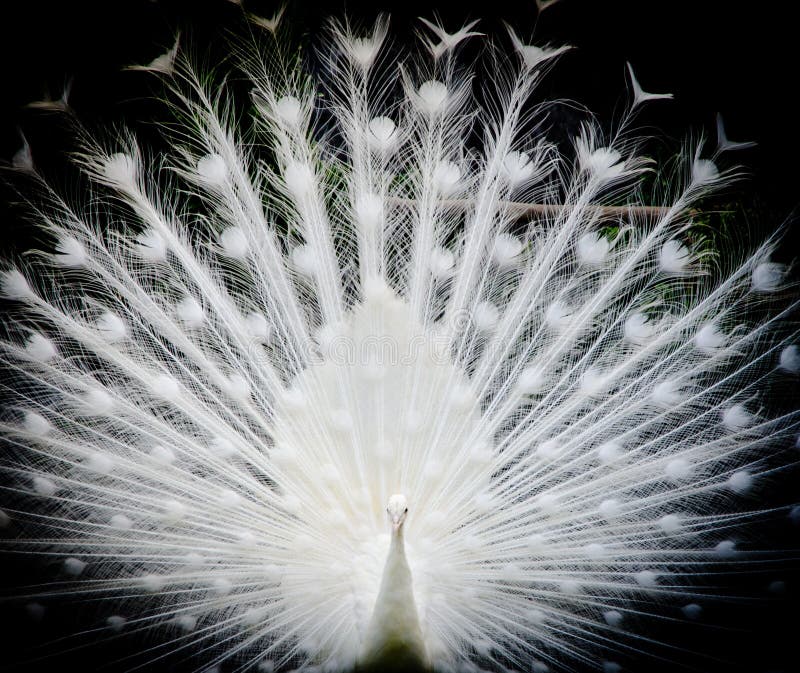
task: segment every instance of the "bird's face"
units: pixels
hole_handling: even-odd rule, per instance
[[[387,514],[388,514],[394,530],[398,530],[405,520],[408,510],[408,505],[405,496],[401,494],[395,494],[390,497],[387,506]]]

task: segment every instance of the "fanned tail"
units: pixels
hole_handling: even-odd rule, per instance
[[[245,135],[222,94],[216,94],[179,51],[147,68],[164,76],[181,123],[169,155],[153,161],[129,134],[106,145],[89,139],[77,161],[93,184],[85,203],[75,204],[49,189],[28,159],[19,164],[42,193],[31,209],[53,246],[2,272],[2,289],[15,317],[0,348],[13,406],[0,423],[9,448],[3,508],[35,533],[16,546],[64,557],[64,591],[74,597],[119,599],[119,611],[105,615],[113,630],[165,627],[170,638],[147,655],[156,659],[172,651],[202,655],[211,666],[232,659],[244,667],[346,670],[355,665],[367,632],[389,544],[383,507],[389,494],[403,492],[410,503],[406,545],[425,646],[435,670],[474,670],[473,666],[566,670],[596,660],[618,628],[662,599],[695,603],[709,563],[746,559],[730,529],[765,514],[740,508],[775,476],[798,431],[797,410],[770,413],[772,383],[800,371],[794,287],[786,267],[771,260],[777,237],[742,255],[705,236],[696,219],[705,199],[740,176],[698,142],[686,147],[674,174],[656,167],[632,129],[641,104],[668,94],[647,94],[632,75],[634,100],[612,136],[588,119],[565,153],[550,136],[546,104],[536,102],[536,87],[566,48],[528,46],[512,31],[510,57],[492,42],[487,51],[495,78],[477,94],[472,66],[459,62],[460,44],[481,36],[468,26],[452,35],[426,22],[439,39],[427,57],[397,63],[384,16],[363,36],[346,23],[331,23],[318,83],[283,53],[241,48],[242,66],[252,82],[253,128]],[[669,185],[650,197],[652,175]]]

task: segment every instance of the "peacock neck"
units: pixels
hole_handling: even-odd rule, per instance
[[[429,669],[428,659],[420,626],[413,590],[412,575],[406,558],[403,528],[402,524],[393,530],[390,547],[384,568],[380,587],[360,658],[359,671],[383,671],[387,672],[424,671]]]

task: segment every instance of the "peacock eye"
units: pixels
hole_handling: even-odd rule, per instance
[[[408,512],[408,508],[407,507],[404,509],[404,513],[407,513]]]

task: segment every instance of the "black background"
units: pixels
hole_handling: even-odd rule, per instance
[[[625,98],[625,61],[631,61],[646,90],[674,92],[675,102],[654,104],[642,120],[677,142],[689,130],[707,132],[713,144],[714,115],[722,112],[731,139],[756,141],[758,146],[735,157],[753,175],[747,183],[737,185],[728,198],[745,205],[746,217],[740,225],[760,236],[786,223],[788,234],[780,255],[790,260],[796,256],[798,234],[790,216],[800,203],[800,135],[797,104],[798,74],[797,32],[790,2],[758,2],[631,0],[608,1],[564,0],[536,19],[535,3],[497,0],[490,3],[465,0],[451,6],[410,0],[387,2],[290,2],[286,20],[313,39],[327,15],[347,10],[352,17],[371,19],[379,9],[391,12],[394,39],[411,42],[417,16],[432,17],[434,8],[451,31],[468,19],[483,18],[478,30],[497,34],[505,19],[524,35],[534,34],[537,42],[568,43],[577,46],[549,76],[544,93],[577,99],[608,121]],[[71,100],[76,116],[92,126],[146,112],[149,83],[139,74],[118,72],[123,65],[147,62],[171,45],[175,31],[181,29],[197,52],[213,61],[224,47],[224,27],[237,25],[241,9],[225,0],[191,1],[108,0],[104,2],[49,2],[30,0],[0,5],[0,159],[9,159],[20,145],[18,128],[30,138],[36,163],[57,168],[63,151],[69,147],[69,131],[61,117],[22,108],[48,91],[57,98],[66,79],[74,77]],[[720,592],[746,595],[747,602],[711,602],[701,623],[661,621],[649,635],[675,644],[675,650],[640,645],[667,660],[634,655],[624,661],[627,670],[765,671],[797,671],[797,563],[789,556],[775,566],[751,566],[747,574],[719,578]],[[91,611],[73,612],[71,607],[54,604],[41,623],[27,619],[20,603],[1,602],[0,615],[11,622],[0,658],[12,663],[37,644],[92,622]],[[143,642],[121,641],[60,655],[46,663],[25,663],[21,670],[51,670],[60,666],[87,671],[143,647]],[[0,247],[11,254],[26,249],[34,238],[30,227],[4,199],[0,211]],[[48,576],[48,568],[32,570],[29,562],[7,555],[1,568],[4,585],[17,586]],[[782,514],[760,531],[762,546],[797,547],[798,534]],[[797,499],[797,474],[772,496],[776,505]],[[771,596],[765,588],[774,579],[787,579],[788,591],[782,596]],[[245,2],[248,10],[270,16],[274,3]],[[144,670],[173,670],[165,665]]]

